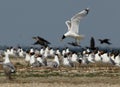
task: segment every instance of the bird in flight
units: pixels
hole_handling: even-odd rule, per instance
[[[82,19],[89,13],[89,8],[87,8],[74,15],[71,19],[72,20],[69,20],[65,22],[68,28],[68,31],[64,34],[63,35],[61,39],[61,41],[67,37],[71,37],[75,39],[75,43],[80,44],[80,40],[84,38],[84,35],[80,35],[79,32],[79,23],[81,20]]]
[[[35,40],[37,41],[32,45],[38,45],[38,44],[42,46],[46,47],[50,44],[52,44],[43,38],[38,36],[36,37],[31,37]]]
[[[101,44],[105,44],[104,43],[109,45],[113,44],[109,42],[111,40],[109,39],[97,39],[99,40]]]

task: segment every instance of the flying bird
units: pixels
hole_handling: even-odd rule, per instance
[[[80,40],[84,38],[84,35],[79,35],[79,23],[81,20],[82,19],[89,13],[89,8],[87,8],[78,13],[74,15],[71,19],[72,20],[69,20],[65,22],[68,28],[68,31],[62,36],[61,41],[67,37],[71,37],[74,38],[76,43],[79,44],[80,44]]]
[[[37,41],[32,45],[38,45],[38,44],[42,46],[46,47],[50,44],[52,44],[43,38],[38,36],[36,37],[31,37],[35,40]]]
[[[111,40],[109,39],[99,39],[100,43],[103,44],[104,43],[109,45],[113,43],[108,42]]]
[[[74,42],[68,42],[69,45],[76,47],[82,47],[80,45]]]

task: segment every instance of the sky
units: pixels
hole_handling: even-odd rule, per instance
[[[61,38],[63,34],[67,32],[67,27],[65,23],[68,20],[77,13],[88,7],[90,10],[89,14],[80,22],[79,33],[79,34],[83,34],[85,37],[81,42],[81,46],[89,46],[91,36],[92,37],[94,37],[96,42],[96,46],[107,46],[109,45],[101,45],[98,40],[99,39],[109,38],[111,41],[112,45],[108,47],[120,47],[120,37],[119,39],[120,33],[120,16],[120,4],[120,0],[0,0],[0,45],[6,45],[11,46],[20,45],[31,46],[34,42],[35,41],[31,38],[34,36],[40,36],[51,42],[51,46],[68,46],[67,42],[73,41],[73,39],[71,38],[67,38],[63,40],[63,42],[60,41],[60,37]]]

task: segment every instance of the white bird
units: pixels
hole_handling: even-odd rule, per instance
[[[61,40],[62,40],[67,37],[71,37],[75,39],[77,44],[79,44],[80,40],[83,39],[84,36],[82,35],[77,34],[79,33],[79,23],[81,20],[83,18],[88,14],[89,10],[89,8],[87,8],[85,9],[72,17],[70,21],[69,20],[65,22],[68,28],[68,32],[67,32],[63,35]]]
[[[6,76],[9,80],[13,79],[11,77],[11,73],[15,73],[16,70],[13,64],[10,62],[9,55],[6,51],[5,54],[5,58],[4,56],[5,61],[3,63],[3,68]]]
[[[64,56],[66,52],[64,48],[62,51],[62,55]]]
[[[36,60],[35,61],[35,57],[34,53],[31,53],[30,56],[30,65],[34,64]]]
[[[18,51],[19,58],[20,57],[24,57],[24,52],[22,48],[21,47]]]
[[[61,53],[59,49],[57,47],[56,54],[61,55]]]
[[[78,57],[76,53],[73,53],[71,59],[72,62],[77,62]]]
[[[74,67],[74,65],[72,61],[70,60],[70,56],[67,54],[66,53],[63,57],[63,65],[65,66]]]
[[[30,55],[29,51],[25,51],[27,52],[24,54],[26,54],[25,57],[25,61],[28,62],[30,61]]]
[[[43,55],[45,50],[44,50],[43,46],[40,50],[40,54]]]
[[[105,63],[109,63],[115,65],[115,63],[110,57],[108,54],[109,53],[103,53],[105,54],[101,55],[102,58],[102,62]]]
[[[95,60],[95,54],[93,52],[89,54],[88,57],[88,61],[91,63],[95,63],[94,58]]]
[[[65,51],[67,53],[71,52],[70,51],[68,47],[67,47]]]
[[[51,57],[53,57],[55,54],[54,48],[53,50],[51,47],[49,52]]]
[[[108,53],[103,53],[105,54],[101,55],[102,59],[102,62],[105,63],[110,63],[110,56],[109,58]]]
[[[95,59],[93,59],[97,62],[103,61],[102,60],[102,58],[98,50],[98,53],[95,54]]]
[[[114,63],[115,61],[116,66],[120,66],[120,54],[118,54],[115,58]]]
[[[60,66],[60,64],[59,59],[57,54],[55,54],[54,59],[52,63],[53,67],[56,68]]]
[[[38,55],[36,59],[39,63],[40,64],[42,65],[40,66],[47,66],[47,62],[46,58],[42,58],[44,57],[40,54],[41,55]]]
[[[30,63],[31,67],[40,67],[41,65],[41,63],[40,62],[36,60],[36,54],[32,53],[29,55],[31,55],[30,59]]]

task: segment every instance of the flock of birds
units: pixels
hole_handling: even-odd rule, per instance
[[[53,49],[55,48],[43,47],[42,47],[39,49],[30,48],[30,49],[26,51],[21,48],[22,47],[16,48],[16,49],[12,47],[13,48],[8,48],[5,50],[1,51],[1,58],[5,59],[4,60],[3,62],[0,62],[3,66],[3,69],[8,79],[11,79],[11,74],[16,72],[16,70],[14,66],[10,60],[10,55],[15,58],[21,58],[27,63],[25,64],[29,66],[27,67],[44,67],[42,66],[49,68],[47,67],[54,68],[60,68],[61,66],[68,67],[76,67],[76,64],[79,65],[83,64],[88,65],[86,64],[92,63],[96,64],[98,62],[105,63],[117,66],[120,66],[120,52],[112,50],[108,52],[107,50],[99,50],[98,48],[94,50],[90,49],[91,48],[82,49],[82,50],[77,52],[73,51],[71,51],[67,46],[66,48],[61,50],[59,48]],[[3,56],[4,54],[4,58]],[[17,62],[19,62],[18,60]]]
[[[20,47],[16,49],[12,48],[8,48],[0,53],[4,60],[3,62],[0,62],[3,66],[4,72],[8,79],[12,79],[11,77],[11,73],[15,73],[16,71],[15,67],[14,66],[11,62],[9,57],[10,55],[24,58],[24,61],[26,61],[30,67],[41,67],[43,66],[57,68],[61,66],[75,67],[76,65],[76,63],[81,64],[86,64],[99,62],[108,63],[118,66],[120,66],[120,53],[118,52],[113,51],[109,52],[101,50],[100,50],[96,47],[95,46],[95,42],[93,37],[91,37],[90,46],[90,47],[79,52],[73,52],[68,48],[67,48],[60,50],[59,48],[55,49],[49,47],[50,42],[39,36],[35,37],[32,38],[36,41],[33,45],[38,45],[38,44],[42,46],[41,49],[36,49],[32,48],[26,51],[25,51]],[[75,42],[68,42],[69,45],[81,47],[80,44],[80,39],[81,41],[84,37],[84,35],[79,35],[79,23],[89,12],[89,8],[87,8],[72,17],[71,20],[69,20],[65,22],[68,28],[68,31],[62,36],[61,41],[67,37],[70,37],[75,39]],[[101,44],[105,43],[110,45],[109,39],[99,39],[99,40]],[[53,58],[52,61],[48,61],[49,58]],[[3,58],[3,54],[5,55]]]

